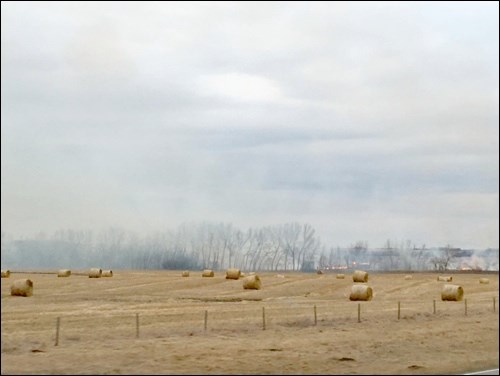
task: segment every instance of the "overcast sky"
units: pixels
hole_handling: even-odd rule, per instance
[[[418,246],[499,247],[499,2],[255,2],[178,2],[1,2],[1,222],[2,230],[14,236],[66,229],[98,229],[115,226],[146,233],[194,221],[225,222],[243,228],[293,222],[310,223],[325,244],[346,246],[358,240],[368,241],[370,247],[381,247],[386,239],[413,240]]]

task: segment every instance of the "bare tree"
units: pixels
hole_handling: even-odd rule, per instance
[[[300,241],[300,248],[298,253],[299,257],[299,261],[300,269],[305,271],[309,271],[314,270],[314,259],[317,252],[320,246],[320,241],[315,236],[315,231],[313,227],[306,223],[303,227],[301,234],[302,234]]]
[[[277,270],[281,260],[284,255],[282,246],[283,246],[282,230],[281,226],[277,226],[272,229],[270,234],[271,238],[272,247],[272,256],[270,268],[272,270]]]
[[[448,270],[448,269],[450,262],[453,257],[453,250],[449,243],[447,246],[442,248],[440,248],[440,256],[432,258],[431,261],[434,265],[435,269],[440,270],[444,270],[444,271]]]
[[[349,248],[349,252],[351,255],[351,260],[357,262],[357,263],[366,261],[366,257],[368,252],[368,242],[364,241],[357,241],[356,243],[351,245]]]
[[[285,271],[288,267],[288,260],[291,256],[291,262],[292,270],[296,270],[296,260],[298,256],[298,251],[297,244],[301,229],[298,223],[294,222],[294,223],[284,225],[283,233],[284,241],[285,263]]]

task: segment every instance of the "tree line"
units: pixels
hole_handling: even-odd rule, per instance
[[[204,222],[195,224],[184,224],[175,229],[142,236],[132,231],[113,227],[98,232],[67,229],[54,232],[50,237],[42,233],[30,238],[12,239],[2,230],[2,265],[12,265],[12,267],[34,267],[45,268],[64,267],[83,268],[99,265],[109,268],[154,269],[201,269],[208,268],[217,270],[232,267],[248,270],[270,270],[311,271],[314,267],[314,262],[321,243],[312,226],[308,224],[291,223],[257,228],[250,228],[244,231],[229,224]]]
[[[367,241],[357,241],[346,247],[328,247],[323,244],[311,225],[294,222],[262,227],[252,227],[242,230],[228,223],[201,222],[180,225],[177,229],[142,235],[122,228],[112,227],[96,232],[84,230],[62,229],[50,235],[40,233],[34,236],[14,239],[2,230],[1,256],[2,268],[83,268],[96,267],[122,269],[146,269],[195,270],[208,269],[221,270],[232,267],[247,271],[306,271],[354,268],[377,270],[445,270],[458,267],[459,260],[474,256],[477,268],[490,267],[498,258],[498,250],[486,250],[481,253],[454,248],[449,245],[439,248],[428,248],[424,245],[418,247],[409,240],[401,241],[388,240],[380,248],[370,249]],[[498,260],[495,267],[498,271]]]

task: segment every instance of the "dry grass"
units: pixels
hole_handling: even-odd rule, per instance
[[[201,273],[188,278],[181,278],[181,271],[121,271],[112,278],[89,279],[86,272],[73,271],[71,278],[63,282],[52,274],[22,274],[36,283],[36,294],[27,299],[10,296],[10,280],[1,280],[2,312],[2,374],[355,374],[456,374],[486,368],[498,367],[498,274],[487,274],[490,284],[478,284],[478,273],[453,274],[454,282],[463,287],[468,304],[468,315],[464,316],[464,302],[440,301],[442,285],[436,282],[436,275],[431,273],[413,273],[413,280],[403,282],[404,273],[370,274],[370,285],[373,289],[373,299],[368,302],[349,302],[349,294],[353,281],[336,279],[334,274],[286,273],[286,278],[276,278],[276,273],[258,273],[265,287],[260,290],[243,290],[240,282],[225,279],[223,272],[213,278],[202,278]],[[54,347],[56,317],[61,317],[59,346]],[[140,338],[135,338],[135,314],[140,316]],[[266,331],[262,330],[262,307],[266,311]],[[203,328],[205,311],[209,311],[207,331]],[[357,322],[357,305],[361,304],[361,323]],[[397,302],[401,302],[401,319],[397,320]],[[314,326],[313,306],[317,306],[317,325]],[[94,333],[106,333],[106,341],[101,341]],[[493,297],[496,297],[497,311],[493,312]],[[436,314],[433,314],[433,301],[436,301]]]

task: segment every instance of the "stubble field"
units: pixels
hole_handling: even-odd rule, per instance
[[[498,273],[455,273],[452,283],[464,287],[464,302],[442,302],[440,293],[445,282],[437,282],[435,273],[415,273],[406,281],[403,273],[370,273],[368,284],[373,289],[374,297],[370,302],[351,302],[348,297],[353,281],[349,272],[344,279],[336,279],[335,274],[275,273],[258,273],[262,281],[262,290],[243,290],[242,280],[225,280],[225,272],[216,272],[214,278],[201,278],[201,271],[191,271],[190,277],[183,278],[180,271],[115,271],[112,278],[95,279],[73,273],[69,278],[58,278],[55,274],[15,273],[1,280],[1,374],[454,374],[499,367]],[[10,296],[10,283],[20,278],[30,278],[34,284],[34,294],[31,298]],[[60,321],[58,343],[55,347],[57,317]],[[490,284],[479,284],[479,277],[489,278]]]

